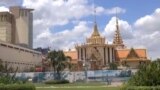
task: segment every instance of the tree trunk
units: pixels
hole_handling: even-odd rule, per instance
[[[57,70],[57,80],[61,80],[61,74],[59,70]]]
[[[54,71],[53,69],[54,73],[53,71],[54,75],[54,79],[56,79],[56,69],[54,65],[53,67]]]

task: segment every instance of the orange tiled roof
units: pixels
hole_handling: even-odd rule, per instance
[[[117,53],[117,58],[121,59],[126,58],[127,58],[128,54],[129,54],[131,49],[120,49],[122,50],[117,50],[116,55]],[[146,49],[134,49],[137,54],[140,58],[147,58]]]
[[[72,58],[71,63],[77,63],[78,59],[77,61],[78,58],[77,53],[77,51],[64,51],[65,56],[70,56]]]

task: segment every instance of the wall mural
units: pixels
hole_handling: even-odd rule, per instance
[[[66,71],[61,73],[62,80],[63,79],[65,79],[70,81],[71,82],[78,82],[85,81],[87,79],[90,81],[100,81],[107,82],[108,80],[113,81],[125,81],[129,79],[131,75],[135,74],[130,70],[97,70],[95,71],[86,71],[76,72],[72,72]],[[27,80],[32,79],[32,82],[37,83],[37,82],[41,82],[49,80],[53,80],[56,75],[52,72],[30,72],[28,73],[18,73],[17,72],[16,77],[23,80]]]

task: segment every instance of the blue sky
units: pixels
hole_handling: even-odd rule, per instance
[[[33,27],[33,31],[34,35],[33,38],[34,44],[34,48],[39,47],[50,47],[53,49],[61,49],[66,50],[70,48],[74,50],[74,45],[78,43],[78,44],[85,43],[85,39],[91,35],[94,20],[93,11],[93,0],[1,0],[0,5],[0,11],[7,11],[9,6],[18,5],[29,8],[34,8],[33,16],[34,15],[33,23],[34,21]],[[115,11],[117,7],[119,21],[119,25],[123,39],[124,43],[129,47],[139,48],[143,48],[147,49],[148,53],[148,57],[155,58],[159,57],[160,50],[159,46],[160,42],[160,0],[95,0],[95,5],[97,13],[96,18],[99,30],[102,36],[106,38],[106,42],[112,43],[115,30]]]
[[[94,0],[96,1],[92,0],[89,0],[88,4],[91,5],[94,3],[95,3],[95,6],[101,6],[105,8],[120,7],[126,9],[126,12],[123,14],[118,14],[118,17],[122,19],[126,20],[131,24],[132,24],[139,18],[144,16],[148,14],[151,14],[156,8],[160,7],[160,0],[151,0],[153,1],[147,0]],[[96,16],[97,18],[97,22],[99,26],[100,30],[104,28],[106,24],[110,19],[113,16],[115,16],[115,14],[109,15],[103,15],[105,14]],[[56,26],[55,29],[58,33],[59,30],[68,29],[73,27],[73,24],[71,23],[64,26],[65,27],[60,26]],[[87,16],[87,17],[80,19],[82,20],[86,20],[93,21],[94,17],[92,16]]]

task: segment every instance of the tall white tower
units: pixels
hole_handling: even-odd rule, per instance
[[[8,42],[9,43],[13,43],[13,39],[12,34],[14,31],[14,29],[13,24],[14,26],[13,19],[13,15],[12,15],[8,12],[0,12],[0,41]]]
[[[14,34],[15,38],[15,42],[14,42],[15,44],[30,48],[32,48],[33,44],[33,12],[32,14],[33,9],[18,7],[20,6],[12,6],[14,7],[10,7],[10,11],[14,16],[16,25],[15,26],[15,30]]]

